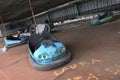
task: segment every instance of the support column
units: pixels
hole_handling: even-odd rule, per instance
[[[75,13],[79,16],[80,15],[79,11],[78,6],[77,4],[74,4],[74,9]]]
[[[46,14],[49,22],[51,22],[51,21],[48,11]]]
[[[4,36],[6,36],[6,34],[7,36],[5,27],[2,16],[0,13],[0,18],[1,22],[4,32]]]

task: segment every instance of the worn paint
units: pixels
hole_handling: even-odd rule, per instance
[[[57,76],[58,76],[69,70],[71,70],[76,69],[77,65],[76,64],[72,64],[74,65],[71,65],[67,67],[63,67],[61,71],[56,71],[53,73]]]
[[[84,65],[90,64],[90,63],[83,61],[84,62],[80,62],[78,63],[82,66],[86,66]]]
[[[91,62],[88,62],[82,61],[78,63],[71,65],[67,67],[63,67],[60,71],[54,71],[54,73],[57,77],[58,76],[69,70],[73,70],[77,68],[79,65],[84,66],[90,64],[94,64],[99,62],[99,63],[103,60],[96,59],[92,59]]]
[[[75,64],[71,65],[69,67],[70,69],[74,69],[78,66]]]
[[[102,61],[103,60],[93,59],[92,60],[92,64],[94,64]]]
[[[93,74],[91,73],[90,73],[87,79],[88,80],[94,79],[95,80],[99,80],[99,78]]]
[[[65,79],[67,80],[82,80],[82,76],[76,76],[78,77],[70,78]]]
[[[73,78],[73,80],[81,80],[82,78],[82,76],[78,77]]]
[[[115,75],[117,75],[120,71],[119,69],[114,70],[114,71],[109,68],[106,68],[105,70]]]

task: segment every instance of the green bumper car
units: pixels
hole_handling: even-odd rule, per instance
[[[111,13],[107,13],[103,14],[103,15],[93,19],[93,20],[90,21],[91,26],[92,25],[96,25],[104,23],[112,20],[113,16],[113,14]]]

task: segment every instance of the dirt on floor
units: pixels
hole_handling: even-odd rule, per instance
[[[28,57],[28,49],[27,44],[25,45],[20,46],[8,49],[9,50],[4,53],[1,51],[0,52],[0,80],[120,80],[120,20],[118,20],[113,22],[102,24],[103,25],[92,26],[84,24],[81,24],[75,27],[61,31],[55,34],[67,47],[67,49],[71,52],[73,57],[71,61],[72,62],[70,62],[64,66],[48,71],[38,71],[33,68],[29,62]],[[4,46],[4,44],[2,40],[0,40],[0,48]]]

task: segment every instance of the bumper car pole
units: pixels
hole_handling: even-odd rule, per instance
[[[0,15],[0,19],[5,33],[6,33],[6,31],[3,20],[1,13]],[[6,44],[4,47],[0,49],[1,50],[3,51],[1,52],[6,52],[7,50]]]
[[[6,33],[6,31],[3,20],[2,15],[0,13],[0,18],[2,25],[3,28],[5,33]]]
[[[30,9],[31,11],[34,23],[34,29],[37,25],[34,13],[31,2],[31,0],[28,0]]]

